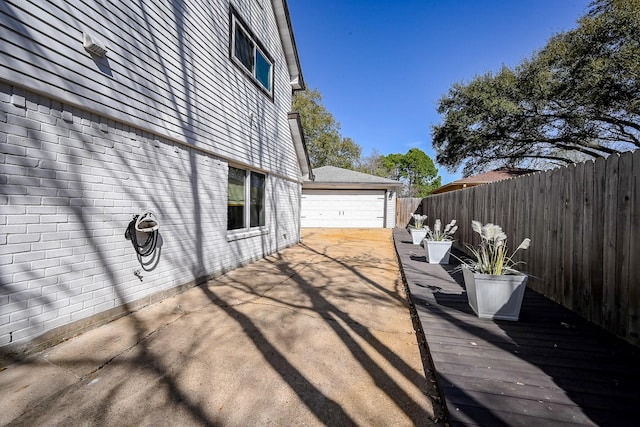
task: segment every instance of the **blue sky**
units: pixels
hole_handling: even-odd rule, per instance
[[[288,4],[304,77],[308,87],[318,89],[322,95],[325,107],[341,125],[342,136],[351,138],[362,147],[364,157],[376,149],[380,154],[405,153],[412,147],[418,147],[435,160],[435,153],[431,146],[431,126],[441,121],[436,109],[437,101],[455,82],[467,82],[477,75],[499,70],[502,64],[513,67],[542,47],[553,34],[575,28],[578,19],[586,13],[591,0],[297,0],[289,0]],[[459,178],[461,172],[451,173],[437,165],[444,184]]]

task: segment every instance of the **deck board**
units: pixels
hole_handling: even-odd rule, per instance
[[[422,248],[412,244],[409,233],[403,229],[395,229],[394,238],[404,277],[424,335],[452,426],[608,425],[625,426],[639,426],[640,399],[640,350],[538,293],[527,288],[518,322],[479,319],[468,305],[462,277],[455,264],[444,266],[427,264]]]

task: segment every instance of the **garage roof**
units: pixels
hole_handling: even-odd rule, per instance
[[[337,167],[331,166],[324,166],[319,168],[313,169],[314,180],[306,179],[303,183],[303,188],[333,188],[356,189],[389,189],[401,187],[402,183],[398,181]]]

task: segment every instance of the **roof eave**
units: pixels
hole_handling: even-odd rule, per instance
[[[308,176],[312,180],[314,179],[312,170],[311,168],[309,156],[299,115],[297,112],[290,112],[288,115],[288,121],[294,146],[298,162],[301,170],[302,176]]]
[[[290,77],[290,83],[293,90],[304,90],[305,86],[294,36],[289,12],[286,0],[272,0],[272,4],[277,23],[278,29],[284,52]]]
[[[347,183],[331,182],[303,181],[303,188],[310,189],[380,189],[391,189],[398,188],[402,186],[402,184],[376,183]]]

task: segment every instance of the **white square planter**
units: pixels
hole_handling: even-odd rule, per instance
[[[432,241],[425,239],[424,242],[424,246],[426,254],[427,262],[431,264],[448,264],[452,245],[453,241]]]
[[[524,275],[492,275],[475,273],[463,266],[463,272],[469,305],[480,318],[518,321],[520,310],[527,282],[528,276]]]
[[[412,241],[414,245],[420,245],[426,236],[427,232],[427,229],[423,229],[409,228],[412,237]]]

